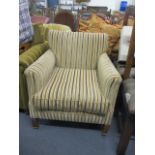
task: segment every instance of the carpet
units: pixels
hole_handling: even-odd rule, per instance
[[[117,130],[117,127],[115,118],[113,119],[112,124],[110,130],[106,136],[101,136],[101,133],[99,129],[89,128],[84,128],[80,127],[78,128],[70,126],[58,125],[50,125],[44,122],[41,122],[40,127],[39,129],[33,129],[31,126],[31,122],[29,116],[25,114],[20,112],[19,115],[19,155],[116,155],[116,150],[120,135]],[[134,140],[130,140],[126,154],[127,155],[134,155],[135,149],[135,142]]]

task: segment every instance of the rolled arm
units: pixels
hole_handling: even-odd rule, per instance
[[[32,96],[42,88],[48,81],[52,73],[53,69],[55,65],[55,57],[52,51],[49,49],[36,61],[27,68],[24,73],[25,74],[28,88],[29,101],[30,101]]]
[[[106,116],[105,123],[106,124],[110,124],[113,114],[116,100],[120,84],[121,84],[122,79],[120,75],[114,66],[109,58],[106,53],[105,53],[101,55],[98,62],[97,70],[98,78],[100,86],[101,91],[104,97],[109,100],[109,108]]]

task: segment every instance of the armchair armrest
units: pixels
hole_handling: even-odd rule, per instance
[[[28,96],[26,80],[24,74],[25,69],[35,61],[46,51],[47,51],[48,47],[48,43],[46,42],[42,43],[41,43],[33,46],[19,55],[19,94],[20,92],[19,101],[20,99],[19,105],[20,109],[27,109],[28,105],[27,102],[28,104]]]
[[[109,101],[109,109],[108,109],[105,121],[105,124],[110,124],[113,114],[116,100],[120,84],[122,80],[121,76],[120,75],[117,70],[116,70],[114,66],[109,58],[106,53],[105,53],[101,55],[98,62],[97,69],[98,78],[100,86],[101,91],[105,98],[107,98]]]
[[[49,49],[38,59],[26,69],[24,73],[26,77],[28,89],[29,101],[31,100],[32,96],[42,88],[48,81],[52,73],[53,69],[55,65],[55,57],[52,51]]]

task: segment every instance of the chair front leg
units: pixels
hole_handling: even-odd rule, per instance
[[[103,125],[101,128],[101,134],[104,136],[108,133],[110,126],[111,125]]]
[[[32,126],[34,129],[38,129],[39,127],[39,119],[35,118],[32,118]]]

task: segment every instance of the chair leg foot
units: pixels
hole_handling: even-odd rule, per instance
[[[35,118],[33,118],[32,121],[32,126],[34,129],[38,129],[39,127],[39,119]]]
[[[110,125],[103,125],[101,129],[101,133],[103,136],[107,135],[108,131],[109,131]]]

